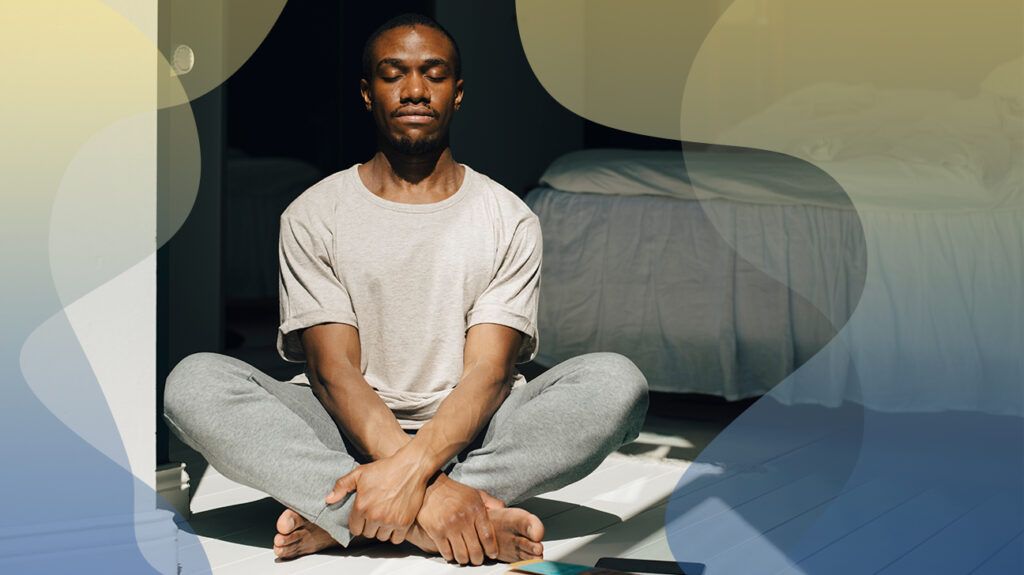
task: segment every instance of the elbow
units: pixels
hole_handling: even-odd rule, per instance
[[[307,364],[307,375],[313,395],[322,402],[329,400],[335,401],[345,394],[345,383],[351,379],[344,366],[311,366]]]
[[[495,389],[495,393],[498,397],[501,403],[510,395],[514,381],[514,370],[509,366],[495,366],[492,372],[490,379],[493,383]]]
[[[332,390],[328,388],[328,384],[323,380],[320,377],[307,373],[312,393],[322,404],[329,400],[333,397]]]
[[[505,401],[511,394],[513,381],[511,379],[502,382],[499,387],[498,393],[499,401],[499,405]]]
[[[314,396],[322,403],[332,397],[332,390],[328,388],[324,381],[311,375],[308,377],[311,390]]]

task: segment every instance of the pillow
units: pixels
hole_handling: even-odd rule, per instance
[[[568,153],[556,159],[541,176],[540,183],[562,191],[616,195],[656,195],[690,199],[696,199],[686,177],[682,152],[674,150],[655,151],[609,148],[580,150]]]
[[[1024,137],[1024,59],[1019,58],[997,66],[982,82],[980,87],[982,94],[991,99],[1000,118],[1001,126],[1005,134],[1018,145]]]
[[[1024,95],[1022,91],[1024,87],[1024,60],[1019,58],[999,65],[983,80],[980,87],[982,92],[1002,98],[1023,99]]]

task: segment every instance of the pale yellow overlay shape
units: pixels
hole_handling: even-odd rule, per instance
[[[531,67],[546,90],[569,110],[590,120],[622,130],[664,138],[679,139],[679,108],[690,67],[709,29],[714,25],[722,11],[719,3],[706,1],[644,0],[624,2],[616,0],[564,0],[557,2],[538,0],[517,0],[516,7],[521,40]]]
[[[285,1],[266,2],[167,0],[160,15],[160,27],[167,30],[169,44],[184,43],[195,49],[196,65],[187,75],[177,76],[152,39],[132,23],[137,14],[123,15],[106,3],[93,0],[24,0],[0,2],[0,46],[6,62],[0,80],[0,169],[6,205],[2,218],[10,235],[23,243],[10,265],[20,266],[26,298],[40,291],[39,281],[47,281],[41,248],[49,247],[50,273],[61,301],[67,305],[150,255],[180,228],[194,204],[200,173],[199,143],[189,101],[217,87],[254,52],[280,13]],[[142,123],[157,129],[156,111],[167,108],[159,136],[162,153],[161,204],[157,214],[153,195],[158,183],[142,168],[158,151],[132,149],[133,138],[119,138],[117,133],[138,134]]]
[[[913,408],[916,398],[941,397],[934,406],[1015,411],[1000,393],[1019,393],[996,382],[972,388],[977,373],[943,382],[919,382],[890,366],[928,370],[915,362],[942,357],[953,366],[979,365],[981,354],[995,365],[1013,365],[1022,337],[1013,307],[1020,307],[1021,234],[1024,229],[1024,3],[1019,0],[745,0],[727,1],[691,0],[516,0],[519,31],[526,56],[538,80],[557,101],[576,114],[618,130],[702,144],[679,154],[690,182],[678,181],[680,196],[696,198],[719,235],[739,256],[813,303],[840,331],[827,358],[842,373],[845,358],[854,357],[867,384],[835,391],[828,402],[842,396],[887,409]],[[766,205],[761,216],[781,218],[786,204],[827,221],[848,223],[841,229],[820,229],[805,241],[821,241],[821,256],[806,266],[828,277],[863,277],[863,291],[848,301],[829,302],[813,299],[818,290],[788,268],[786,237],[757,238],[757,230],[740,229],[733,214],[748,202]],[[732,146],[790,155],[789,163],[757,181],[741,154],[726,158]],[[809,381],[780,392],[782,396],[820,398],[828,395]],[[832,190],[806,177],[808,170],[822,172],[837,183]],[[928,325],[949,326],[927,336]],[[840,219],[840,210],[857,217]]]
[[[160,29],[167,37],[168,56],[180,45],[188,46],[194,54],[194,67],[186,74],[177,77],[190,99],[195,99],[215,88],[239,69],[251,56],[267,35],[286,4],[286,0],[166,0],[166,5],[161,11]],[[177,103],[174,93],[161,93],[161,107]],[[268,83],[275,78],[267,78]]]
[[[568,109],[595,122],[637,134],[704,143],[748,147],[785,153],[816,165],[838,181],[858,209],[977,210],[1024,206],[1024,196],[1007,181],[1020,179],[1022,76],[1022,4],[1019,0],[939,1],[738,0],[734,1],[616,0],[575,0],[556,2],[517,0],[517,14],[524,49],[533,70],[547,91]],[[701,156],[687,154],[688,169],[699,181]],[[926,194],[908,190],[924,180],[934,184]]]

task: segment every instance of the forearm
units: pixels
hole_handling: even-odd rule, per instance
[[[411,439],[402,429],[394,415],[379,396],[367,382],[359,370],[351,366],[339,366],[326,373],[307,372],[314,394],[342,432],[364,453],[374,461],[393,455]]]
[[[434,417],[423,426],[403,450],[415,454],[414,458],[419,460],[432,471],[436,471],[462,450],[475,438],[510,392],[509,373],[496,369],[490,364],[481,363],[467,369],[459,383],[443,401]]]

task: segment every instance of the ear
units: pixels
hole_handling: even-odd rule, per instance
[[[455,95],[454,106],[455,110],[458,110],[461,104],[463,97],[463,80],[459,79],[456,84],[455,89]]]
[[[366,79],[360,79],[360,91],[365,107],[367,111],[372,111],[373,104],[373,100],[370,92],[369,85]]]

